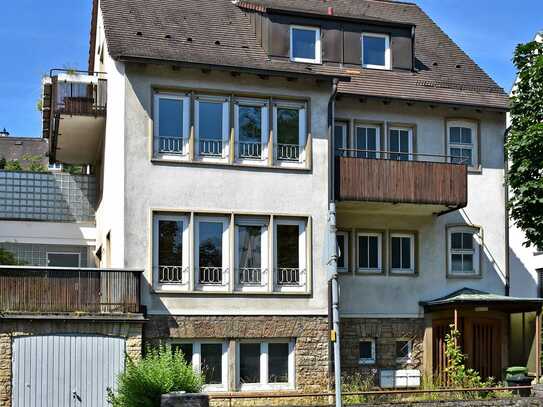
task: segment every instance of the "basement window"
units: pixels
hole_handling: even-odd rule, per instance
[[[300,26],[290,26],[290,59],[295,62],[315,63],[320,65],[321,61],[321,45],[320,30],[319,28]]]
[[[362,339],[359,343],[359,364],[374,364],[376,361],[376,348],[374,339]]]

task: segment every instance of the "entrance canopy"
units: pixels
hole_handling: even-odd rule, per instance
[[[539,298],[527,298],[513,297],[489,293],[471,288],[463,288],[445,296],[427,301],[421,301],[419,304],[424,307],[425,312],[430,312],[442,310],[459,309],[472,309],[476,311],[488,311],[486,310],[500,311],[508,313],[513,313],[532,312],[541,310],[543,303],[543,299]]]

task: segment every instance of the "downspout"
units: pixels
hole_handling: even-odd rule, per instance
[[[335,101],[338,89],[338,80],[334,78],[332,93],[330,97],[328,108],[329,154],[328,188],[329,200],[329,214],[328,218],[329,230],[330,258],[328,262],[330,268],[331,280],[332,330],[330,333],[330,338],[333,343],[334,355],[334,365],[335,403],[336,407],[342,407],[341,385],[340,342],[339,294],[339,285],[337,267],[336,217],[335,200],[335,153],[334,148],[335,144],[334,139]]]
[[[506,151],[504,151],[504,194],[505,216],[505,229],[504,233],[506,249],[505,252],[505,296],[510,296],[510,255],[509,232],[509,213],[508,204],[509,200],[508,173],[508,156]],[[507,139],[510,128],[507,128],[504,134],[504,146]]]

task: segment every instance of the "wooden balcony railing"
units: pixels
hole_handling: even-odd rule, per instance
[[[457,157],[450,157],[426,154],[403,154],[362,150],[340,150],[336,157],[335,174],[335,187],[336,201],[358,201],[400,203],[441,205],[450,208],[460,208],[467,205],[467,166]],[[429,161],[415,161],[418,159],[429,159]]]
[[[37,313],[42,314],[67,313],[112,314],[141,313],[140,295],[141,287],[141,271],[116,269],[54,268],[18,266],[0,266],[0,313]]]

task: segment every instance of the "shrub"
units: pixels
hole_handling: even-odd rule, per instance
[[[14,254],[0,247],[0,265],[23,265],[24,263],[17,260],[17,259]]]
[[[115,407],[159,407],[161,395],[167,393],[177,391],[185,391],[191,393],[196,393],[201,391],[203,384],[203,376],[193,371],[192,367],[186,362],[182,354],[165,346],[154,348],[148,348],[144,357],[138,363],[128,358],[125,371],[120,374],[117,380],[118,384],[117,394],[109,393],[109,402]]]
[[[7,160],[4,166],[4,170],[9,171],[22,171],[23,168],[18,160]]]

